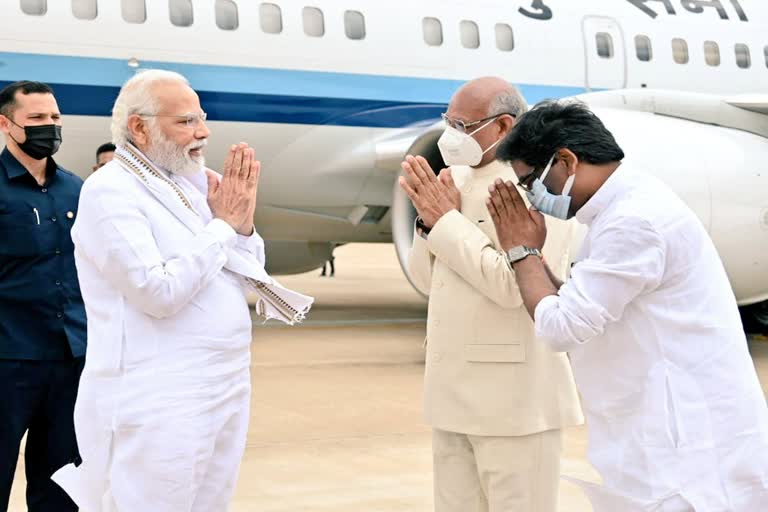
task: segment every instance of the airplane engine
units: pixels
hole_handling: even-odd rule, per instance
[[[270,240],[265,242],[265,249],[268,273],[276,275],[307,272],[320,267],[331,257],[332,244],[328,242],[286,241],[276,241]]]

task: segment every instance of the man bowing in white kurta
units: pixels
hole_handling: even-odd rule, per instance
[[[768,408],[749,353],[733,292],[715,247],[697,216],[664,183],[630,163],[621,163],[625,155],[603,123],[581,103],[544,102],[525,114],[499,148],[498,157],[510,162],[535,209],[529,211],[513,182],[493,184],[488,205],[502,247],[508,251],[526,307],[534,319],[539,341],[556,351],[568,351],[589,428],[589,459],[603,478],[603,486],[581,482],[597,512],[754,512],[768,510]],[[540,258],[529,254],[526,248],[541,248],[547,235],[543,214],[564,219],[574,217],[589,229],[567,284],[553,278]]]
[[[88,180],[81,194],[78,218],[72,231],[78,273],[87,311],[89,347],[75,410],[75,426],[82,459],[80,467],[66,466],[53,477],[87,512],[206,512],[227,510],[234,488],[245,443],[249,416],[251,319],[244,292],[256,293],[258,312],[291,323],[302,319],[312,299],[279,287],[264,271],[264,244],[252,225],[260,167],[246,143],[230,147],[222,177],[204,167],[203,150],[210,133],[198,97],[181,74],[151,70],[134,76],[123,87],[113,109],[112,132],[117,148],[114,159]]]

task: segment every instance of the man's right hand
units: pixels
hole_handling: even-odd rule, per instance
[[[253,231],[253,218],[255,210],[258,185],[261,166],[259,161],[255,160],[254,151],[245,142],[231,147],[224,164],[223,175],[220,181],[218,175],[210,170],[206,170],[208,181],[208,204],[214,217],[225,221],[238,233],[245,236],[251,235]]]

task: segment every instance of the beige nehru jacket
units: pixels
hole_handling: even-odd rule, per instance
[[[516,182],[514,171],[508,165],[494,162],[480,169],[454,167],[453,174],[461,191],[462,211],[451,211],[439,220],[425,239],[416,234],[409,259],[409,270],[418,285],[430,291],[427,332],[424,408],[426,420],[433,428],[460,433],[489,436],[520,436],[583,423],[583,418],[566,353],[554,353],[535,339],[533,322],[526,310],[512,270],[501,251],[493,223],[485,205],[489,187],[496,178]],[[550,268],[559,277],[565,276],[572,226],[568,223],[547,217],[548,237],[543,252]]]

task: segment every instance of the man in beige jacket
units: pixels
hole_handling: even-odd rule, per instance
[[[468,82],[454,94],[445,117],[447,128],[438,145],[449,168],[436,177],[424,158],[409,156],[403,164],[404,175],[399,182],[412,199],[419,215],[409,262],[410,273],[421,288],[430,290],[428,317],[424,407],[426,420],[433,428],[434,489],[436,512],[556,512],[562,428],[582,423],[583,419],[566,354],[552,352],[534,340],[534,325],[527,314],[513,272],[499,244],[486,204],[494,179],[515,179],[514,169],[495,160],[495,148],[527,108],[518,91],[503,79],[487,77]],[[547,218],[549,233],[543,252],[553,275],[564,277],[572,228],[568,223]]]

